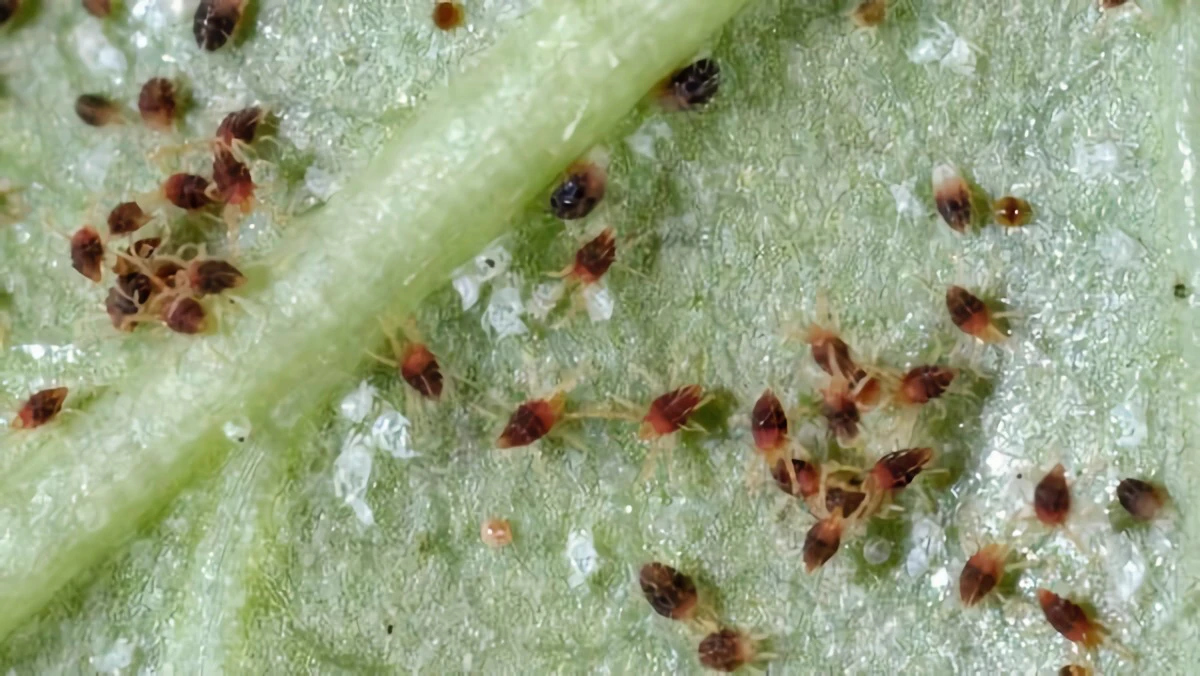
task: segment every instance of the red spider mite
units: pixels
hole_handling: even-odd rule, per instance
[[[1048,526],[1058,526],[1065,522],[1070,512],[1072,499],[1069,487],[1065,477],[1065,469],[1060,462],[1042,478],[1035,488],[1034,497],[1034,508],[1038,520]]]
[[[599,235],[582,245],[576,253],[573,264],[565,269],[562,274],[574,278],[585,285],[598,283],[615,261],[616,255],[616,243],[613,228],[605,228]]]
[[[106,300],[106,311],[114,327],[121,331],[132,331],[138,323],[136,317],[139,313],[139,307],[130,296],[117,287],[112,287],[109,291]]]
[[[834,378],[830,385],[821,391],[822,396],[821,413],[826,419],[830,433],[834,434],[841,441],[851,441],[857,438],[861,416],[858,406],[849,390],[847,381],[840,376]]]
[[[935,167],[932,173],[932,181],[937,211],[949,227],[959,233],[964,233],[973,220],[970,190],[967,183],[953,165],[943,164]]]
[[[151,219],[135,201],[128,201],[117,205],[110,213],[107,220],[110,235],[117,236],[131,233],[136,231],[148,223]]]
[[[85,10],[92,15],[98,18],[107,18],[112,12],[112,4],[111,0],[82,0],[82,5]]]
[[[221,48],[237,30],[242,19],[247,0],[200,0],[193,18],[193,32],[198,46],[208,51],[214,51]]]
[[[150,298],[157,290],[155,284],[148,275],[136,271],[119,276],[116,288],[135,303],[140,305],[148,302]]]
[[[522,403],[511,416],[497,441],[497,447],[503,449],[527,446],[542,438],[549,432],[562,416],[565,406],[565,394],[557,393],[548,399],[537,399]]]
[[[658,562],[651,562],[641,567],[639,574],[639,584],[646,599],[656,613],[664,617],[677,620],[685,620],[692,616],[697,608],[699,599],[697,589],[691,578],[672,567]]]
[[[238,145],[250,145],[255,139],[259,124],[266,118],[266,111],[257,105],[226,114],[217,128],[216,138],[219,143],[232,150]]]
[[[443,379],[437,359],[424,344],[416,343],[411,343],[402,351],[399,368],[401,376],[411,387],[424,397],[433,400],[439,399],[443,389]]]
[[[855,24],[863,28],[868,28],[878,26],[886,19],[887,9],[887,0],[863,0],[852,13],[851,17]]]
[[[173,126],[180,107],[177,89],[174,83],[165,78],[152,78],[144,84],[139,94],[138,103],[139,112],[143,120],[148,126],[163,131],[168,130]]]
[[[1166,501],[1165,491],[1155,484],[1133,478],[1126,478],[1119,483],[1116,493],[1121,506],[1137,521],[1149,521],[1155,518],[1162,509]]]
[[[212,171],[216,194],[220,201],[239,207],[244,214],[253,209],[255,185],[248,167],[242,162],[237,159],[232,151],[224,147],[219,147],[215,150]]]
[[[757,649],[753,641],[749,637],[738,631],[726,628],[709,634],[700,643],[698,647],[698,654],[701,664],[707,668],[722,672],[733,672],[754,661],[757,657]]]
[[[929,365],[913,368],[903,376],[895,396],[897,402],[903,405],[923,405],[934,399],[941,397],[949,387],[958,374],[957,370],[952,368]]]
[[[805,340],[810,346],[813,360],[824,372],[831,376],[840,375],[846,377],[856,373],[858,369],[852,359],[849,347],[835,332],[813,323],[806,331]]]
[[[604,197],[606,192],[607,172],[599,163],[587,161],[583,161],[570,165],[562,181],[553,191],[549,200],[550,211],[561,220],[573,220],[583,218],[590,214]]]
[[[0,0],[0,25],[4,24],[12,18],[17,13],[20,8],[20,0]]]
[[[715,59],[705,58],[696,61],[672,74],[662,85],[660,96],[665,107],[670,110],[682,111],[702,108],[711,101],[718,91],[721,79],[720,67]]]
[[[898,490],[908,486],[933,459],[933,449],[925,447],[900,450],[887,454],[877,461],[871,471],[871,476],[878,488],[882,490]]]
[[[32,395],[23,405],[16,416],[11,422],[12,429],[30,429],[42,426],[55,418],[60,411],[68,394],[68,387],[57,387],[40,391]]]
[[[1091,669],[1082,665],[1070,664],[1062,667],[1058,672],[1058,676],[1092,676],[1093,673]]]
[[[432,14],[432,19],[435,25],[440,29],[444,31],[449,31],[463,25],[465,13],[460,3],[444,1],[446,2],[436,2]]]
[[[839,548],[843,530],[842,517],[838,514],[834,514],[815,523],[807,533],[803,547],[803,559],[808,573],[822,566],[835,555]]]
[[[960,574],[959,585],[960,598],[965,607],[970,607],[975,605],[989,594],[1004,577],[1008,547],[998,544],[989,544],[978,551],[969,558]]]
[[[776,484],[784,493],[807,500],[815,496],[820,492],[820,486],[821,478],[820,469],[816,464],[799,459],[790,459],[792,472],[788,472],[787,460],[779,459],[772,468],[771,472]]]
[[[105,251],[104,243],[96,229],[90,226],[83,226],[73,234],[70,240],[72,267],[85,277],[98,284],[101,280]]]
[[[826,488],[824,504],[825,511],[830,514],[839,514],[844,518],[849,518],[857,512],[867,499],[867,494],[862,491],[835,486]]]
[[[184,267],[174,260],[160,260],[152,262],[152,273],[155,279],[164,286],[170,288],[176,288],[179,284],[179,273],[184,270]]]
[[[788,421],[781,402],[769,388],[760,397],[755,404],[751,414],[751,430],[756,448],[765,455],[772,456],[776,454],[787,445]]]
[[[650,439],[664,436],[674,433],[685,425],[690,417],[703,401],[703,388],[698,385],[689,385],[661,395],[652,402],[642,424],[639,435],[643,439]]]
[[[234,266],[226,261],[215,259],[197,259],[191,261],[187,268],[188,284],[190,289],[199,297],[206,295],[215,295],[241,286],[246,281],[244,275]]]
[[[170,330],[183,334],[196,334],[205,331],[207,327],[207,318],[205,308],[196,300],[188,296],[180,296],[163,306],[161,317]]]
[[[101,127],[121,122],[121,114],[119,109],[112,101],[105,97],[97,94],[85,94],[78,97],[75,103],[74,109],[78,117],[86,124],[90,126]]]
[[[184,173],[176,173],[167,178],[162,185],[162,192],[164,197],[175,206],[190,211],[202,209],[212,204],[213,200],[209,196],[210,181],[202,176]]]
[[[1089,649],[1094,648],[1102,643],[1104,638],[1104,629],[1089,618],[1084,610],[1078,605],[1044,588],[1039,588],[1037,594],[1039,603],[1048,622],[1061,634],[1070,641],[1080,644]]]
[[[974,337],[986,343],[1002,342],[1007,336],[995,325],[991,312],[984,302],[964,288],[957,286],[950,286],[946,294],[946,305],[952,320],[957,327],[965,333]]]

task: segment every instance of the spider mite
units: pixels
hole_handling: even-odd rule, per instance
[[[104,243],[96,229],[90,226],[83,226],[73,234],[70,240],[72,267],[85,277],[97,283],[101,282],[105,250]]]
[[[856,25],[862,28],[868,28],[878,26],[885,20],[887,12],[887,0],[863,0],[854,10],[850,16]]]
[[[116,288],[135,303],[139,305],[147,303],[150,298],[156,291],[155,285],[149,276],[141,272],[134,271],[119,276]]]
[[[106,311],[114,327],[121,331],[132,331],[138,323],[136,317],[139,312],[139,305],[118,287],[114,287],[109,290],[105,303]]]
[[[112,269],[119,276],[143,269],[141,264],[150,262],[155,252],[162,242],[161,238],[155,237],[151,238],[144,238],[136,241],[122,253],[118,254],[116,262]]]
[[[120,122],[121,116],[119,108],[109,99],[97,94],[85,94],[77,97],[74,108],[77,115],[86,125],[101,127]]]
[[[1093,673],[1091,669],[1082,665],[1070,664],[1062,667],[1058,672],[1058,676],[1092,676]]]
[[[878,488],[882,490],[897,490],[905,488],[912,483],[933,458],[933,448],[922,447],[899,450],[885,455],[877,461],[871,471],[871,477]]]
[[[205,308],[196,300],[188,296],[180,296],[163,306],[161,317],[170,330],[183,334],[196,334],[205,331],[207,327],[207,318]]]
[[[974,606],[989,594],[1004,577],[1008,547],[998,544],[989,544],[980,549],[968,559],[960,575],[959,582],[959,592],[962,603],[967,607]]]
[[[169,130],[173,125],[179,109],[178,93],[175,84],[165,78],[157,77],[149,80],[143,85],[138,98],[138,106],[141,117],[148,126],[160,130]]]
[[[835,555],[839,548],[843,529],[842,518],[840,514],[834,514],[815,523],[807,533],[803,547],[803,559],[808,573],[822,566]]]
[[[580,284],[587,285],[599,282],[616,260],[616,243],[613,228],[606,228],[594,238],[583,244],[576,252],[573,264],[567,267],[559,275],[577,280]]]
[[[1027,225],[1032,218],[1032,209],[1028,201],[1012,196],[1004,196],[994,202],[992,207],[994,220],[998,224],[1007,228],[1018,228]]]
[[[606,194],[607,172],[599,163],[587,161],[582,161],[569,166],[562,181],[554,190],[549,199],[550,210],[558,218],[565,220],[581,219],[590,214]]]
[[[956,168],[948,163],[935,166],[932,172],[932,183],[937,211],[949,227],[959,233],[964,233],[973,220],[970,188]]]
[[[1044,588],[1039,588],[1037,594],[1039,603],[1048,622],[1061,634],[1070,641],[1081,644],[1089,650],[1103,643],[1104,629],[1089,618],[1084,610],[1078,605]]]
[[[112,12],[112,4],[111,0],[82,0],[82,5],[85,10],[92,15],[98,18],[107,18]]]
[[[1058,526],[1064,524],[1070,512],[1072,502],[1070,490],[1065,477],[1065,469],[1060,462],[1038,482],[1034,494],[1034,509],[1038,520],[1048,526]]]
[[[381,319],[380,323],[391,347],[395,359],[390,359],[370,353],[376,360],[398,369],[400,375],[407,384],[424,398],[437,401],[442,394],[444,381],[437,358],[428,348],[416,333],[415,329],[406,329],[407,343],[402,345],[391,328]]]
[[[696,61],[672,74],[664,84],[660,95],[665,107],[671,110],[691,110],[701,108],[711,101],[717,92],[720,84],[720,68],[715,59],[705,58]]]
[[[788,421],[782,403],[769,388],[760,397],[756,402],[751,414],[751,430],[755,445],[759,452],[768,457],[775,457],[787,445]]]
[[[128,201],[117,205],[110,213],[107,220],[110,235],[117,236],[131,233],[136,231],[148,223],[151,219],[135,201]]]
[[[825,388],[821,390],[822,398],[821,413],[826,419],[830,433],[834,435],[841,441],[846,442],[853,441],[858,435],[861,416],[859,409],[845,379],[838,376]]]
[[[821,488],[821,480],[820,469],[816,464],[799,459],[790,459],[791,471],[789,472],[786,459],[779,459],[771,469],[771,474],[780,490],[793,496],[807,500],[817,495]]]
[[[210,181],[202,176],[184,173],[177,173],[168,177],[162,185],[161,191],[164,198],[177,207],[190,211],[202,209],[210,205],[214,201],[209,197]]]
[[[205,295],[215,295],[241,286],[246,281],[244,275],[233,265],[225,261],[217,259],[195,259],[190,262],[187,268],[188,286],[199,298]]]
[[[510,417],[497,441],[497,447],[503,449],[527,446],[539,440],[549,432],[562,416],[565,406],[565,395],[559,392],[548,399],[537,399],[522,403]]]
[[[507,546],[512,543],[513,537],[511,525],[508,520],[497,518],[493,518],[485,521],[481,524],[480,531],[481,540],[488,546],[494,549],[499,549]]]
[[[643,565],[639,573],[639,584],[646,599],[656,613],[664,617],[677,620],[685,620],[692,617],[698,605],[698,591],[692,579],[671,566],[656,562]]]
[[[15,429],[30,429],[42,426],[55,418],[60,411],[68,394],[68,387],[57,387],[40,391],[32,395],[22,406],[17,415],[11,422],[11,426]]]
[[[941,397],[950,386],[957,375],[957,370],[952,368],[929,365],[913,368],[902,377],[895,396],[897,402],[903,405],[922,405]]]
[[[836,486],[826,487],[824,505],[825,511],[831,515],[838,514],[844,518],[848,518],[857,513],[866,500],[867,494],[862,491]]]
[[[266,111],[258,106],[253,106],[227,114],[219,125],[216,136],[218,142],[231,150],[236,150],[237,146],[251,144],[255,139],[259,124],[266,118]]]
[[[964,288],[957,286],[950,286],[946,293],[946,306],[953,322],[961,331],[985,343],[994,343],[1001,342],[1008,337],[997,327],[993,320],[992,313],[984,302]]]
[[[237,159],[232,151],[224,147],[218,147],[215,152],[212,168],[213,180],[217,197],[228,205],[240,208],[243,214],[253,209],[255,185],[248,167],[242,162]]]
[[[670,435],[683,427],[691,416],[703,403],[703,388],[698,385],[689,385],[664,394],[653,400],[643,420],[639,435],[643,439],[651,439]]]
[[[20,7],[20,0],[0,0],[0,26],[6,23],[16,14]]]
[[[1137,521],[1149,521],[1155,518],[1163,507],[1166,501],[1166,493],[1158,486],[1148,482],[1133,478],[1126,478],[1119,483],[1116,493],[1119,501],[1123,508]]]
[[[1108,10],[1117,8],[1125,5],[1128,0],[1097,0],[1097,4],[1101,10]]]
[[[709,634],[698,645],[698,656],[702,665],[712,670],[724,672],[733,672],[757,659],[757,647],[750,637],[736,630],[725,628]]]
[[[193,32],[198,46],[208,51],[214,51],[224,46],[237,30],[243,16],[247,0],[200,0],[193,18]]]
[[[848,377],[858,370],[852,359],[849,346],[835,333],[814,323],[806,330],[804,339],[810,346],[811,354],[814,361],[824,372],[831,376],[839,375]]]
[[[432,14],[432,19],[435,25],[440,29],[444,31],[450,31],[462,25],[465,13],[460,3],[444,1],[435,4]]]

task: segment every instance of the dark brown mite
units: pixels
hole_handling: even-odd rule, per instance
[[[237,30],[243,16],[246,0],[200,0],[193,18],[193,33],[198,46],[208,51],[215,51],[225,45]]]
[[[820,487],[820,470],[815,464],[798,459],[790,459],[793,472],[789,473],[784,459],[780,459],[773,466],[771,472],[777,486],[784,492],[796,497],[806,499],[818,494]],[[793,482],[793,473],[796,478]]]
[[[857,438],[861,416],[858,406],[848,389],[846,381],[842,378],[838,377],[826,388],[822,390],[821,414],[826,419],[829,431],[841,441],[851,441]]]
[[[199,297],[206,295],[215,295],[241,286],[246,281],[244,275],[234,266],[226,261],[215,259],[193,260],[188,267],[188,280],[189,288]]]
[[[965,607],[974,606],[992,591],[1004,576],[1007,548],[998,544],[988,544],[969,558],[964,567],[959,580],[960,598]]]
[[[1156,517],[1166,502],[1165,492],[1159,487],[1148,482],[1133,478],[1126,478],[1119,483],[1116,493],[1121,506],[1137,521],[1150,521]]]
[[[700,663],[706,668],[722,672],[733,672],[750,663],[756,659],[756,648],[751,640],[743,634],[735,630],[726,628],[709,634],[700,643],[698,647],[698,655]]]
[[[782,404],[773,392],[768,388],[756,402],[751,414],[751,430],[756,448],[763,454],[775,454],[787,445],[788,421]]]
[[[74,108],[77,116],[85,123],[91,126],[100,127],[119,122],[121,118],[119,109],[112,101],[105,97],[97,94],[85,94],[77,97]]]
[[[0,25],[7,23],[17,13],[20,8],[20,0],[0,0]]]
[[[538,399],[522,403],[511,416],[497,441],[497,447],[502,449],[527,446],[544,437],[554,426],[562,415],[565,405],[565,397],[560,393],[548,399]]]
[[[112,12],[112,4],[111,0],[82,0],[82,5],[85,10],[92,15],[98,18],[107,18]]]
[[[643,440],[669,435],[682,428],[703,400],[703,389],[698,385],[689,385],[661,395],[652,402],[641,426],[640,436]]]
[[[564,220],[572,220],[584,218],[592,212],[605,195],[607,179],[605,170],[595,163],[581,162],[573,165],[567,170],[565,178],[555,189],[549,199],[550,210],[557,217]]]
[[[236,143],[249,144],[253,143],[259,125],[265,117],[265,111],[257,106],[253,106],[227,114],[219,125],[216,136],[217,140],[227,148],[232,148]]]
[[[987,343],[1002,342],[1006,337],[993,322],[990,310],[983,301],[962,287],[956,286],[951,286],[947,289],[946,300],[946,306],[953,322],[963,332]]]
[[[691,578],[670,566],[656,562],[643,565],[639,573],[639,584],[646,599],[657,614],[674,620],[683,620],[691,617],[698,605],[698,591]]]
[[[68,387],[59,387],[42,390],[32,395],[23,405],[16,416],[11,422],[11,427],[15,429],[30,429],[42,426],[55,418],[60,411],[68,394]]]
[[[867,498],[867,494],[861,491],[849,490],[839,487],[826,488],[825,499],[825,510],[831,514],[839,514],[843,517],[848,517],[854,514]]]
[[[116,286],[109,290],[106,300],[106,311],[114,327],[122,331],[132,331],[137,322],[134,318],[139,313],[139,306]]]
[[[444,31],[450,31],[462,25],[465,14],[461,5],[456,2],[443,1],[435,4],[432,15],[433,23],[440,29]]]
[[[150,277],[140,272],[131,272],[118,277],[117,289],[137,305],[145,304],[156,291],[154,283]]]
[[[886,19],[887,11],[887,0],[862,0],[853,12],[851,16],[856,25],[863,28],[875,27],[879,25]]]
[[[811,353],[814,362],[826,373],[832,376],[839,375],[847,378],[858,371],[857,367],[851,357],[849,346],[833,332],[814,324],[808,328],[806,340],[810,345]]]
[[[439,399],[443,390],[443,376],[440,370],[440,366],[435,356],[423,343],[410,343],[400,356],[399,371],[405,382],[422,396],[435,401]]]
[[[202,209],[212,204],[212,199],[208,196],[209,180],[201,176],[183,173],[176,173],[167,178],[162,189],[164,197],[175,206],[190,211]]]
[[[715,59],[705,58],[696,61],[671,75],[666,84],[664,94],[667,107],[677,110],[691,110],[701,108],[711,101],[718,91],[720,83],[720,68]]]
[[[182,266],[176,262],[169,260],[153,261],[152,273],[154,277],[159,283],[168,288],[176,288],[179,284],[177,278],[178,273],[184,270]]]
[[[110,235],[117,236],[135,232],[151,220],[150,216],[146,214],[136,202],[128,201],[117,205],[110,213],[107,220]]]
[[[139,112],[144,122],[150,127],[161,130],[169,130],[173,125],[179,110],[178,96],[174,83],[165,78],[152,78],[144,84],[139,94],[138,103]]]
[[[993,202],[993,216],[997,224],[1010,228],[1022,227],[1028,224],[1032,217],[1032,209],[1027,201],[1013,196],[1005,196]]]
[[[839,548],[842,532],[842,520],[840,515],[835,514],[815,523],[807,533],[803,548],[803,558],[807,571],[810,572],[822,566],[835,555]]]
[[[85,277],[97,283],[101,282],[105,252],[105,246],[98,232],[92,226],[83,226],[72,235],[70,242],[72,267]]]
[[[220,147],[215,150],[212,169],[214,182],[220,200],[230,204],[240,206],[244,212],[248,211],[252,208],[255,186],[248,167],[236,158],[232,151],[224,147]]]
[[[912,369],[902,377],[900,384],[895,395],[897,402],[903,405],[923,405],[934,399],[941,397],[949,387],[957,375],[957,370],[952,368],[936,366],[920,366]]]
[[[1062,667],[1058,672],[1058,676],[1092,676],[1092,670],[1086,666],[1074,664],[1070,664]]]
[[[888,454],[879,459],[871,470],[871,476],[880,490],[897,490],[907,487],[933,459],[933,448],[924,447],[899,450]]]
[[[171,331],[183,334],[195,334],[203,332],[207,327],[207,317],[203,306],[196,300],[188,296],[180,296],[164,306],[162,312],[162,319]]]
[[[1034,507],[1036,515],[1039,521],[1049,526],[1055,526],[1063,524],[1069,515],[1072,500],[1069,487],[1065,477],[1065,469],[1061,463],[1055,466],[1036,486],[1034,496]]]
[[[599,282],[616,260],[616,244],[613,228],[605,228],[601,233],[583,245],[576,253],[573,265],[568,273],[583,284],[593,284]]]
[[[1104,630],[1090,619],[1080,606],[1044,588],[1040,588],[1037,592],[1039,603],[1047,620],[1053,628],[1070,641],[1081,644],[1086,648],[1094,648],[1103,642]]]
[[[959,233],[964,233],[971,223],[973,218],[970,191],[967,183],[953,166],[946,164],[935,166],[932,173],[932,181],[935,200],[937,210],[949,227]]]

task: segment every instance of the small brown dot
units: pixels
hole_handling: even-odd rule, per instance
[[[92,15],[98,18],[107,18],[112,12],[112,4],[111,0],[82,0],[82,5],[85,10]]]
[[[1178,283],[1174,285],[1173,290],[1174,297],[1181,300],[1186,299],[1190,294],[1188,287],[1182,283]]]
[[[449,31],[461,26],[464,20],[465,13],[461,5],[455,2],[437,2],[434,7],[432,17],[435,24],[438,28],[445,31]]]
[[[862,0],[852,13],[852,18],[856,25],[863,28],[875,27],[879,25],[886,19],[887,11],[887,0]]]
[[[488,546],[494,549],[499,549],[507,546],[513,542],[513,534],[510,522],[506,519],[494,518],[485,521],[481,524],[480,533],[481,540]]]
[[[1002,226],[1012,228],[1026,226],[1032,218],[1032,209],[1028,201],[1012,196],[1004,196],[995,201],[993,205],[993,215],[996,223]]]

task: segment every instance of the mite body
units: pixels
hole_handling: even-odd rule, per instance
[[[573,264],[563,271],[564,276],[571,277],[577,280],[580,284],[586,285],[598,283],[612,266],[616,258],[616,243],[613,228],[606,228],[594,238],[583,244],[576,253]]]
[[[704,389],[698,385],[689,385],[664,394],[654,399],[643,419],[639,435],[643,439],[651,439],[670,435],[685,426],[691,416],[703,403]]]
[[[852,12],[851,17],[855,24],[862,28],[869,28],[878,26],[886,19],[888,2],[885,0],[862,0]]]
[[[461,5],[456,2],[446,1],[436,2],[433,10],[432,17],[435,26],[444,31],[450,31],[462,25],[465,17],[465,13]]]
[[[902,405],[923,405],[942,396],[950,386],[958,374],[956,369],[931,365],[914,367],[902,377],[895,395],[896,401]]]
[[[573,220],[583,218],[590,214],[606,194],[607,171],[596,162],[577,162],[568,169],[565,177],[552,193],[549,200],[550,211],[557,217],[564,220]]]
[[[143,121],[150,127],[164,131],[172,129],[180,107],[177,89],[174,83],[165,78],[152,78],[143,85],[138,98],[138,108]]]
[[[959,585],[960,598],[964,606],[970,607],[975,605],[989,594],[1004,577],[1008,548],[998,544],[989,544],[978,551],[969,558],[960,574]]]
[[[112,12],[112,4],[111,0],[82,0],[82,6],[88,13],[98,18],[107,18]]]
[[[511,525],[508,520],[497,518],[493,518],[482,522],[480,530],[480,536],[482,541],[488,546],[494,549],[500,549],[507,546],[512,543],[513,537]]]
[[[985,343],[995,343],[1004,341],[1007,336],[996,326],[991,311],[983,301],[962,287],[956,286],[950,286],[946,294],[946,303],[947,309],[954,324],[963,332]]]
[[[172,204],[182,209],[194,211],[206,208],[214,202],[209,196],[210,184],[209,180],[201,176],[184,173],[177,173],[168,177],[163,183],[162,190],[163,197]]]
[[[101,282],[105,253],[105,245],[99,233],[92,226],[83,226],[71,236],[70,243],[72,267],[83,276],[97,283]]]
[[[847,381],[840,377],[835,377],[831,383],[821,391],[822,396],[821,413],[826,420],[829,432],[837,437],[840,442],[847,443],[854,441],[858,436],[861,416],[857,403],[848,387]]]
[[[1100,645],[1104,637],[1104,629],[1090,619],[1085,611],[1078,605],[1044,588],[1039,588],[1037,594],[1039,603],[1047,620],[1053,628],[1070,641],[1090,649]]]
[[[30,429],[42,426],[55,418],[61,410],[64,402],[68,395],[68,387],[59,387],[42,390],[34,394],[24,403],[14,419],[10,423],[14,429]]]
[[[20,8],[20,0],[0,0],[0,26],[1,26],[8,22],[12,17],[16,15]]]
[[[835,332],[813,323],[806,331],[805,340],[810,346],[811,355],[815,363],[827,374],[831,376],[840,376],[848,378],[857,372],[858,368],[852,359],[849,346]]]
[[[767,389],[756,402],[751,414],[751,431],[757,450],[765,456],[773,457],[786,447],[788,440],[788,420],[782,404],[773,392]]]
[[[191,335],[201,333],[207,329],[207,315],[203,306],[195,299],[189,296],[179,296],[163,306],[161,314],[161,318],[170,330],[178,333]]]
[[[121,331],[132,331],[138,322],[136,318],[139,313],[139,306],[130,296],[126,294],[118,287],[114,287],[109,290],[106,300],[106,311],[114,327]]]
[[[1137,521],[1149,521],[1154,519],[1161,511],[1166,501],[1165,491],[1155,484],[1133,478],[1126,478],[1119,483],[1116,493],[1119,501],[1123,508]]]
[[[937,210],[950,229],[963,234],[972,223],[973,214],[969,187],[956,168],[948,164],[943,164],[935,167],[932,172],[932,184]]]
[[[148,223],[151,219],[135,201],[129,201],[117,205],[110,213],[107,220],[110,235],[117,236],[128,234],[136,231]]]
[[[642,566],[639,573],[639,584],[646,599],[656,613],[664,617],[677,620],[684,620],[692,617],[698,606],[698,591],[691,578],[670,566],[655,561]]]
[[[822,566],[835,555],[840,546],[843,529],[842,517],[838,514],[834,514],[816,522],[807,533],[803,547],[802,554],[806,569],[809,573]]]
[[[749,637],[738,631],[726,628],[707,635],[700,643],[698,649],[698,654],[701,664],[707,668],[722,672],[733,672],[749,664],[757,659],[757,649],[753,641]]]
[[[223,147],[215,149],[212,170],[216,196],[221,201],[239,208],[243,213],[247,213],[253,208],[256,185],[246,164],[237,159],[233,151]]]
[[[1058,672],[1058,676],[1092,676],[1093,672],[1090,668],[1082,665],[1070,664],[1062,667]]]
[[[247,0],[200,0],[193,18],[193,33],[198,46],[208,51],[214,51],[224,46],[237,31],[242,20]]]
[[[1068,517],[1070,512],[1072,501],[1070,490],[1065,477],[1065,469],[1060,462],[1042,478],[1035,488],[1034,497],[1034,509],[1038,520],[1048,526],[1054,527],[1064,524]]]
[[[238,144],[250,145],[254,142],[258,127],[265,118],[267,112],[259,106],[253,106],[227,114],[219,125],[216,136],[217,141],[227,148],[232,149]]]
[[[899,450],[888,454],[879,459],[871,470],[871,478],[874,484],[879,490],[894,491],[908,487],[932,460],[933,456],[933,448],[922,447]]]
[[[438,361],[431,351],[422,343],[410,343],[401,352],[399,356],[399,369],[402,379],[423,397],[435,401],[440,398],[443,388],[443,378]]]
[[[662,97],[665,107],[672,110],[695,110],[703,107],[711,101],[718,91],[721,79],[719,65],[715,59],[705,58],[696,61],[672,74],[663,86]]]
[[[1012,196],[1005,196],[1000,198],[993,203],[993,218],[997,224],[1007,228],[1018,228],[1027,225],[1032,218],[1032,209],[1028,201]]]
[[[101,127],[121,122],[120,110],[112,101],[105,97],[97,94],[85,94],[78,97],[75,103],[74,109],[78,117],[86,124],[97,127]]]
[[[241,286],[246,281],[244,275],[234,266],[226,261],[215,259],[194,259],[188,264],[187,273],[189,287],[198,298],[207,295],[215,295]]]
[[[789,460],[779,459],[772,468],[771,472],[777,486],[783,491],[793,496],[808,500],[818,495],[821,489],[821,477],[820,468],[813,463],[798,459],[790,459],[791,471],[789,472],[787,464]]]
[[[503,449],[527,446],[541,439],[551,430],[561,417],[565,408],[565,395],[560,392],[547,399],[537,399],[522,403],[511,416],[497,441],[497,447]]]

